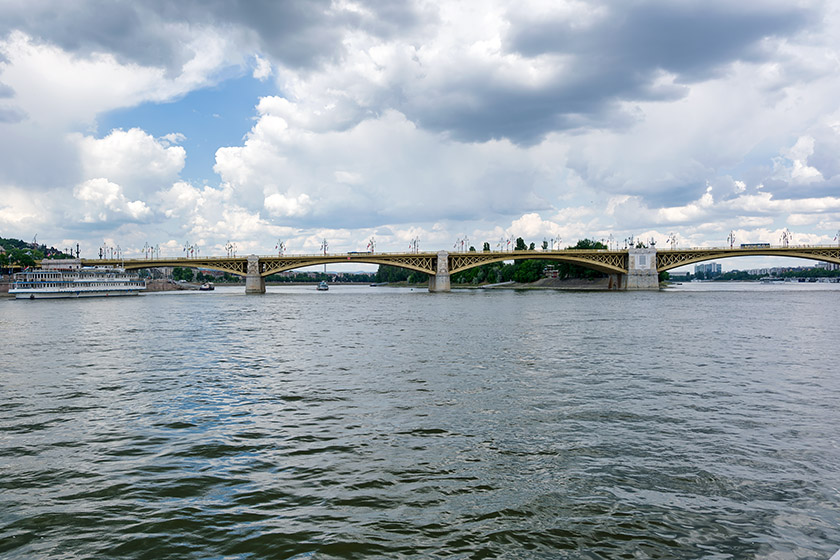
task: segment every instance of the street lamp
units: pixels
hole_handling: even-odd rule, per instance
[[[727,236],[727,241],[730,245],[731,250],[734,246],[735,240],[736,240],[735,236],[734,231],[730,231],[728,238]]]
[[[321,244],[321,248],[323,252],[324,256],[326,256],[327,255],[328,245],[326,238],[324,238]],[[325,262],[324,264],[324,273],[326,276],[326,270],[327,266]]]
[[[786,228],[785,229],[782,233],[780,239],[783,247],[788,248],[789,244],[792,239],[792,235],[790,231]]]

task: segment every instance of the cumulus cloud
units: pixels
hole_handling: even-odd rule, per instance
[[[73,194],[76,199],[84,203],[82,217],[83,222],[101,222],[131,220],[138,221],[150,216],[151,211],[143,201],[137,200],[132,201],[127,199],[120,185],[111,182],[103,178],[97,178],[88,180],[74,188]]]
[[[177,139],[178,135],[170,135],[168,140],[158,140],[139,128],[133,128],[127,131],[113,130],[103,138],[99,139],[89,136],[74,135],[79,150],[83,172],[86,177],[104,177],[121,185],[130,196],[137,196],[163,184],[171,183],[177,178],[185,163],[186,151],[182,146],[170,145],[171,139]]]
[[[312,204],[309,196],[305,193],[301,194],[296,197],[288,197],[280,193],[276,193],[266,197],[264,203],[265,208],[274,216],[289,217],[295,217],[304,216],[311,211]]]

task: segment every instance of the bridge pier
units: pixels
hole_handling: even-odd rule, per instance
[[[260,275],[259,258],[257,255],[249,255],[247,258],[247,268],[245,290],[245,294],[264,294],[266,290],[265,287],[265,279]]]
[[[628,273],[626,276],[623,290],[659,290],[659,277],[657,269],[657,260],[655,248],[631,248],[628,252]],[[619,285],[618,289],[622,289]]]
[[[449,254],[445,251],[441,251],[437,253],[437,263],[436,274],[429,277],[429,293],[442,292],[450,292],[451,288],[449,267],[448,258]]]

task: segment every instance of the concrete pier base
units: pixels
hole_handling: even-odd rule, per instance
[[[658,272],[656,266],[656,252],[655,248],[631,248],[628,254],[628,273],[625,280],[624,290],[659,290],[659,283]]]
[[[440,251],[437,255],[437,270],[435,275],[430,275],[429,282],[429,293],[442,292],[451,292],[450,276],[448,262],[448,252],[444,251]]]
[[[259,266],[259,257],[255,255],[249,255],[248,257],[245,290],[245,294],[264,294],[266,290],[265,287],[265,279],[260,275]]]

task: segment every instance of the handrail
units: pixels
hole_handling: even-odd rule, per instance
[[[329,258],[397,256],[426,256],[437,257],[438,251],[401,252],[393,251],[378,251],[376,252],[359,252],[300,254],[274,255],[276,254],[256,255],[261,259],[294,258]],[[630,249],[589,249],[569,248],[567,249],[546,249],[499,251],[446,251],[448,255],[479,255],[484,254],[527,255],[536,255],[598,253],[626,253]],[[659,248],[653,248],[658,252],[695,251],[737,251],[794,249],[831,249],[840,248],[840,245],[817,245],[800,244],[796,245],[773,245],[756,247],[726,246]],[[208,261],[247,260],[248,256],[162,256],[158,258],[106,259],[87,258],[82,260],[95,262],[126,261],[136,262],[147,261],[172,261],[181,262]]]

